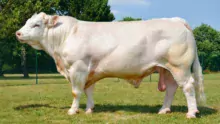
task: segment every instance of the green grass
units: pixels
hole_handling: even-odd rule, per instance
[[[182,123],[215,124],[220,123],[220,74],[209,74],[205,75],[205,90],[207,98],[207,106],[199,107],[200,113],[196,119],[186,119],[185,115],[187,111],[186,101],[181,89],[179,88],[174,98],[172,109],[172,113],[164,115],[158,115],[157,113],[161,106],[162,105],[165,93],[157,92],[157,85],[158,75],[152,75],[152,82],[149,82],[149,77],[144,80],[141,85],[140,88],[136,89],[132,86],[124,81],[116,82],[118,79],[105,79],[100,81],[96,84],[95,93],[94,91],[95,108],[94,113],[90,115],[86,115],[84,112],[86,101],[85,95],[83,95],[80,104],[80,113],[72,116],[67,115],[67,112],[72,102],[71,88],[69,83],[62,77],[57,74],[41,74],[39,81],[39,85],[35,85],[35,79],[33,74],[30,79],[24,79],[20,77],[22,75],[8,75],[4,78],[0,78],[0,123],[3,124],[42,124],[46,123],[51,124],[51,123],[56,124],[83,123],[127,123],[149,123],[155,124]]]

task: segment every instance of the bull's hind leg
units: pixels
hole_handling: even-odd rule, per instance
[[[86,111],[86,114],[92,113],[93,112],[94,104],[93,98],[92,94],[93,96],[93,92],[95,85],[94,83],[93,85],[92,85],[86,89],[85,88],[85,93],[87,97]]]
[[[194,118],[196,117],[196,113],[198,113],[197,105],[196,101],[195,90],[193,83],[194,83],[194,80],[191,73],[190,68],[182,69],[173,67],[171,70],[173,76],[178,85],[182,86],[183,91],[187,101],[188,109],[188,113],[186,114],[187,118]]]
[[[196,113],[198,113],[199,112],[197,108],[197,106],[195,94],[195,89],[193,84],[194,82],[194,80],[192,76],[191,75],[183,86],[183,91],[185,95],[187,101],[188,107],[188,112],[186,116],[188,117],[186,118],[196,118]]]
[[[172,102],[174,96],[177,88],[178,86],[174,79],[173,78],[173,77],[170,73],[170,72],[164,69],[163,73],[164,75],[164,79],[166,87],[166,94],[162,108],[159,110],[158,114],[165,114],[171,112],[171,109],[170,109]],[[163,69],[162,67],[161,69]]]

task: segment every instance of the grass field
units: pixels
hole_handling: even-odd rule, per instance
[[[174,99],[172,109],[172,113],[164,115],[158,115],[157,113],[161,106],[162,105],[165,93],[157,92],[157,85],[158,75],[152,75],[152,82],[149,82],[149,77],[144,80],[141,85],[140,88],[136,89],[132,86],[124,81],[117,82],[117,79],[105,79],[100,81],[96,84],[95,93],[94,91],[95,108],[94,113],[90,115],[86,115],[84,112],[86,101],[85,95],[82,96],[80,107],[80,113],[72,116],[67,115],[67,111],[72,103],[71,87],[65,79],[57,74],[45,74],[39,75],[39,84],[35,86],[35,79],[33,74],[30,79],[24,79],[19,77],[22,75],[8,75],[4,78],[0,78],[0,124],[42,124],[46,123],[51,124],[67,124],[71,123],[75,124],[96,123],[129,123],[136,124],[134,123],[161,124],[178,123],[219,124],[220,122],[220,73],[216,74],[208,74],[204,76],[205,80],[205,90],[207,98],[207,106],[199,107],[200,113],[196,119],[186,119],[185,115],[187,111],[185,96],[183,94],[181,89],[179,87]]]

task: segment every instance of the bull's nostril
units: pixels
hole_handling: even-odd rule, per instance
[[[16,32],[16,36],[19,37],[21,36],[21,33],[20,32]]]

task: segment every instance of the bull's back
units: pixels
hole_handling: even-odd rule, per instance
[[[93,35],[101,37],[104,36],[108,36],[106,35],[113,37],[112,40],[117,40],[117,42],[128,43],[135,42],[138,38],[138,40],[144,36],[151,37],[151,36],[155,36],[155,34],[162,33],[163,37],[167,37],[171,38],[172,37],[176,37],[176,33],[182,32],[183,28],[185,28],[184,24],[183,24],[180,22],[175,22],[170,20],[156,19],[152,19],[154,20],[141,21],[121,22],[92,22],[82,23],[81,27],[87,31]],[[155,41],[159,39],[160,39],[160,37],[156,39],[153,40]],[[85,31],[85,30],[83,31],[84,33]]]

